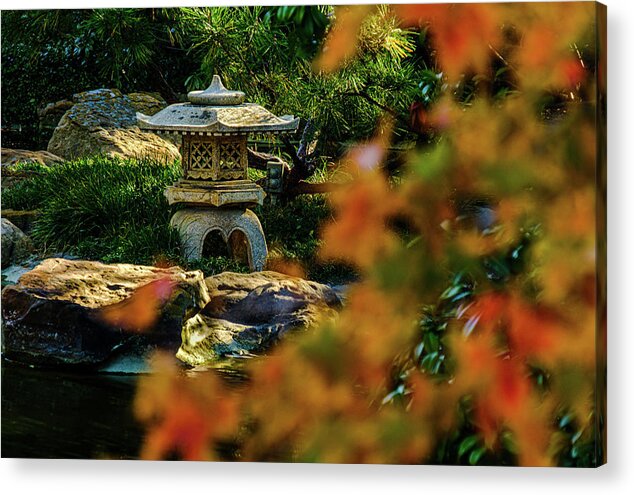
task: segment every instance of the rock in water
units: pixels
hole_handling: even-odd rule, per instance
[[[32,246],[30,240],[22,231],[6,218],[1,218],[1,267],[4,268],[28,256]]]
[[[97,262],[50,258],[20,277],[16,285],[5,287],[2,293],[2,350],[5,358],[23,363],[48,366],[61,365],[78,365],[105,370],[119,369],[126,359],[142,363],[144,356],[157,347],[173,352],[185,363],[195,366],[211,362],[225,355],[248,355],[265,351],[291,330],[308,326],[322,313],[334,311],[341,303],[335,292],[328,286],[270,271],[248,274],[224,273],[204,279],[201,271],[186,272],[177,267],[169,269],[123,264],[108,265]],[[110,310],[128,304],[155,280],[167,278],[174,283],[174,288],[161,306],[159,319],[151,328],[142,333],[126,331],[103,318]]]
[[[195,366],[211,362],[224,355],[241,355],[262,352],[283,337],[289,330],[311,325],[322,312],[331,312],[340,306],[340,299],[330,287],[318,283],[284,275],[276,272],[266,271],[249,274],[226,273],[206,278],[211,300],[203,310],[185,323],[182,334],[182,344],[177,354],[178,358],[188,364]]]
[[[98,89],[74,95],[73,100],[75,104],[64,113],[52,135],[48,145],[48,151],[67,159],[73,159],[98,154],[103,154],[124,158],[136,158],[147,157],[165,161],[171,161],[181,158],[177,146],[153,133],[141,131],[136,124],[136,111],[152,115],[166,106],[166,102],[146,93],[133,93],[126,95],[115,89]]]
[[[30,364],[49,365],[73,365],[96,366],[113,356],[119,348],[133,350],[163,347],[174,351],[178,348],[183,323],[207,305],[210,296],[201,271],[186,272],[179,268],[161,269],[153,267],[123,264],[108,265],[96,262],[51,258],[45,260],[34,269],[21,276],[16,285],[6,287],[2,292],[2,350],[5,358]],[[168,279],[174,283],[173,289],[159,307],[160,316],[154,326],[141,334],[124,330],[106,323],[103,318],[103,310],[126,301],[139,290],[158,279]]]

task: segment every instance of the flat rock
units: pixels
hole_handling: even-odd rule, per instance
[[[262,353],[282,338],[288,331],[309,326],[324,312],[331,313],[341,305],[339,297],[329,286],[269,271],[248,274],[224,273],[205,279],[210,295],[210,301],[203,310],[185,323],[182,334],[182,344],[176,355],[180,360],[193,366],[199,366],[227,355],[240,356]]]
[[[46,151],[35,151],[5,148],[1,148],[2,185],[2,189],[11,187],[21,181],[39,173],[41,173],[31,167],[27,169],[23,167],[17,168],[16,165],[21,164],[32,164],[46,167],[54,165],[63,161],[62,158]]]
[[[1,218],[1,265],[3,269],[27,257],[30,253],[32,246],[30,239],[17,227],[10,221],[6,218]]]
[[[25,363],[47,366],[64,365],[100,366],[127,349],[136,355],[142,349],[147,351],[159,347],[175,351],[180,343],[181,330],[185,321],[206,306],[209,301],[208,290],[201,271],[186,272],[178,267],[167,269],[145,266],[122,264],[109,265],[96,262],[55,258],[49,258],[20,277],[17,284],[5,287],[2,293],[2,350],[5,358]],[[141,288],[154,282],[158,279],[169,279],[174,285],[170,295],[160,304],[158,321],[143,333],[127,331],[104,321],[102,310],[126,301]]]
[[[140,130],[137,126],[136,111],[152,114],[156,113],[167,105],[165,101],[147,93],[133,93],[126,95],[115,89],[98,89],[77,94],[73,96],[74,103],[62,116],[48,144],[48,151],[67,159],[73,159],[100,154],[125,158],[138,158],[147,157],[165,161],[173,161],[180,158],[177,145],[153,133]]]
[[[19,163],[37,163],[41,165],[50,166],[63,161],[61,157],[47,151],[36,151],[16,149],[6,148],[1,148],[0,152],[1,158],[1,163],[3,167],[3,175],[5,172],[4,167],[10,167]]]

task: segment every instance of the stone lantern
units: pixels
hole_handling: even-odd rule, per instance
[[[219,232],[233,255],[246,257],[252,270],[263,270],[266,261],[267,249],[261,225],[256,215],[248,207],[263,203],[265,191],[247,177],[247,136],[251,133],[262,134],[295,132],[300,121],[290,116],[277,117],[259,105],[244,102],[244,92],[228,90],[224,87],[218,75],[214,75],[211,85],[205,91],[193,91],[188,94],[188,103],[174,104],[149,117],[137,112],[138,127],[160,133],[182,135],[181,147],[183,178],[165,190],[169,205],[180,204],[185,206],[174,214],[170,222],[179,232],[185,257],[190,260],[202,258],[206,237],[213,232]]]

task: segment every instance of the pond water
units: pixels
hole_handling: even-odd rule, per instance
[[[1,439],[2,457],[43,458],[94,458],[137,459],[143,434],[143,430],[133,417],[132,406],[138,375],[88,374],[33,369],[14,365],[3,361],[1,370],[2,392]]]
[[[133,416],[133,402],[140,373],[98,373],[37,369],[1,360],[2,409],[1,420],[1,438],[2,458],[137,459],[145,431]],[[191,375],[201,372],[216,372],[228,387],[239,391],[249,381],[243,368],[244,359],[227,359],[212,366],[193,369],[183,369],[184,375]],[[223,460],[235,460],[234,445],[217,445],[216,454]],[[136,362],[127,369],[140,369]]]

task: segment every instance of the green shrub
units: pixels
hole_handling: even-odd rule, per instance
[[[258,214],[267,238],[268,247],[271,252],[277,253],[288,259],[297,261],[306,268],[309,278],[320,281],[336,282],[350,279],[355,274],[351,268],[338,263],[326,263],[321,261],[316,257],[320,242],[319,236],[321,225],[332,218],[331,210],[324,195],[305,195],[284,204],[268,205],[257,207],[254,211]]]

